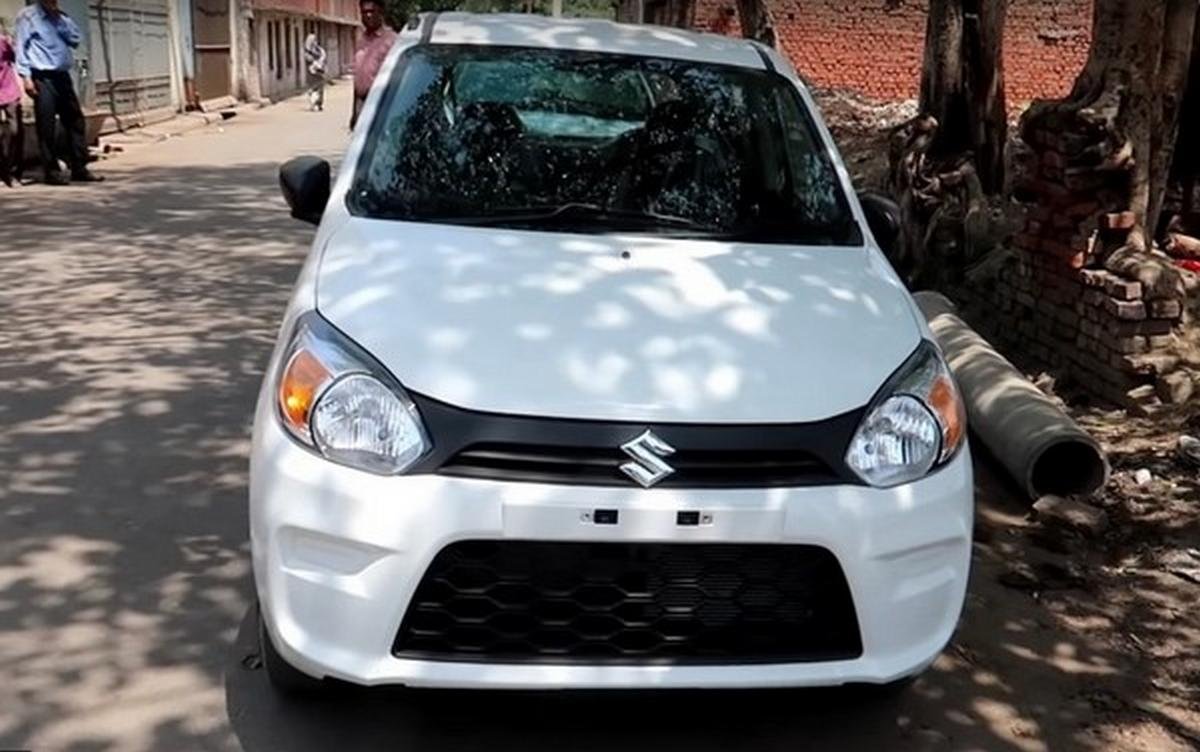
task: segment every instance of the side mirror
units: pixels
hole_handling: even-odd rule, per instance
[[[282,194],[290,207],[292,217],[314,224],[319,224],[331,192],[331,168],[328,162],[319,158],[307,156],[293,159],[281,166],[279,175]]]
[[[890,259],[896,254],[903,220],[901,207],[891,198],[873,192],[862,192],[858,197],[870,230],[881,249]]]

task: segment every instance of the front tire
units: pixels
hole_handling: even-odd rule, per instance
[[[326,686],[324,681],[304,673],[287,662],[276,650],[260,612],[259,619],[259,638],[261,659],[270,683],[275,690],[284,695],[291,696],[312,696],[323,692]]]

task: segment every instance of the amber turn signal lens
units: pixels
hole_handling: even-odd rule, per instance
[[[927,402],[935,411],[943,428],[943,445],[942,456],[945,457],[954,452],[960,444],[965,431],[965,419],[964,410],[958,390],[953,381],[947,375],[941,375],[935,380],[930,389]]]
[[[320,390],[332,376],[331,372],[323,365],[317,357],[307,350],[301,349],[295,353],[289,361],[280,380],[278,399],[281,415],[291,430],[307,435],[311,413]]]

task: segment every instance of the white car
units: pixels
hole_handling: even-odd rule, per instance
[[[972,468],[960,395],[918,311],[881,250],[895,229],[894,204],[858,198],[808,92],[785,58],[753,42],[652,27],[520,15],[425,15],[402,33],[378,77],[335,182],[328,163],[305,157],[283,166],[280,179],[294,215],[320,225],[288,310],[257,406],[251,462],[251,535],[265,666],[278,688],[313,689],[329,678],[365,685],[479,688],[715,688],[897,683],[928,668],[952,636],[965,598],[973,521]]]

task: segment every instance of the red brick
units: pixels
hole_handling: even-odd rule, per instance
[[[1114,315],[1119,319],[1125,321],[1141,321],[1147,318],[1146,305],[1139,301],[1125,301],[1112,298],[1108,298],[1105,302],[1105,308],[1109,313]]]
[[[1110,322],[1107,329],[1117,337],[1136,336],[1163,336],[1171,334],[1173,326],[1171,321],[1159,319],[1151,319],[1139,321],[1131,321],[1123,320]]]
[[[1105,279],[1104,287],[1107,294],[1113,298],[1128,301],[1141,299],[1143,290],[1140,282],[1126,280],[1109,274]]]

